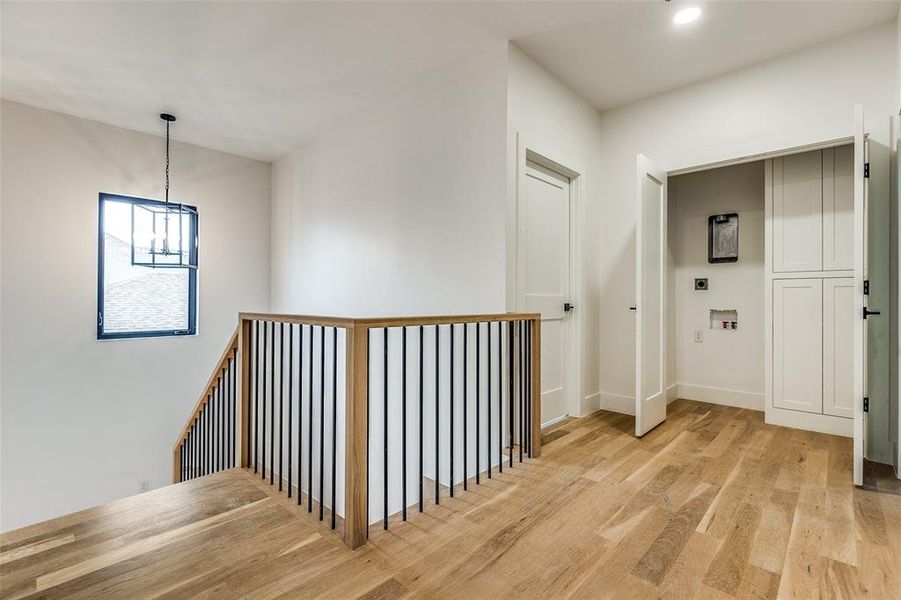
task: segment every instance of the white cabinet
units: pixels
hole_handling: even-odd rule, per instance
[[[823,279],[823,414],[849,418],[853,418],[853,328],[855,313],[854,278]]]
[[[846,145],[770,159],[765,168],[766,216],[766,329],[765,333],[766,421],[770,423],[848,436],[852,434],[855,398],[853,379],[853,339],[856,320],[862,317],[855,311],[854,262],[854,146]]]
[[[778,408],[814,413],[823,413],[823,279],[777,279],[772,281],[773,307],[773,346],[772,350],[773,370],[773,405]]]
[[[853,182],[853,146],[842,146],[823,150],[823,270],[853,270],[853,213],[854,205]]]
[[[853,269],[853,146],[842,146],[772,159],[772,269],[774,273],[789,273],[831,271],[849,271]]]
[[[781,157],[773,159],[772,219],[773,227],[773,272],[818,271],[822,269],[822,215],[823,201],[822,150]]]

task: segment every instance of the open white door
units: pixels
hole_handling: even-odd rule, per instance
[[[867,151],[864,127],[864,106],[860,104],[855,106],[854,127],[854,288],[855,301],[854,303],[853,360],[854,419],[853,432],[853,476],[855,485],[863,485],[863,462],[865,451],[865,430],[866,426],[863,400],[866,394],[866,298],[864,285],[867,275],[867,173]]]
[[[644,155],[639,154],[637,158],[637,253],[636,316],[636,378],[635,415],[636,435],[641,437],[666,419],[666,361],[665,357],[666,337],[665,287],[666,283],[667,179],[664,171]]]

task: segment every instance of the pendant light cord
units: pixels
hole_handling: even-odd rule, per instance
[[[165,175],[165,201],[168,205],[169,199],[169,182],[170,174],[169,176],[170,164],[170,122],[166,121],[166,152]]]

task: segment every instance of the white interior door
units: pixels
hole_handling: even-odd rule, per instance
[[[666,419],[665,371],[666,367],[666,314],[665,309],[666,285],[667,179],[664,171],[644,155],[637,155],[637,253],[636,316],[636,398],[635,414],[636,436],[642,436]]]
[[[865,414],[863,410],[863,399],[866,395],[866,331],[864,282],[867,276],[866,265],[867,180],[865,170],[867,161],[866,142],[864,130],[864,106],[858,104],[855,108],[854,130],[854,268],[853,363],[854,416],[853,437],[853,473],[855,485],[863,485],[863,461],[865,450]]]
[[[522,294],[525,311],[541,313],[541,412],[543,424],[561,418],[568,413],[566,370],[570,340],[571,281],[570,268],[570,180],[566,177],[529,160],[526,167],[519,209],[520,220],[519,235],[520,256],[524,266],[522,274]]]

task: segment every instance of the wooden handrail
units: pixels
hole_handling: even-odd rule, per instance
[[[222,369],[228,366],[228,360],[233,356],[234,352],[238,347],[239,329],[236,329],[229,341],[206,384],[194,408],[185,423],[173,447],[173,482],[180,482],[181,464],[180,446],[187,436],[195,419],[209,400],[211,392],[222,373]]]
[[[523,357],[520,349],[520,358],[529,360],[531,389],[523,390],[532,398],[527,423],[529,447],[532,457],[540,456],[540,392],[541,388],[540,373],[541,318],[539,313],[506,313],[458,315],[376,317],[362,318],[247,312],[241,312],[237,326],[173,448],[173,477],[176,482],[182,477],[182,446],[192,429],[195,420],[207,404],[223,370],[229,366],[229,361],[235,356],[236,362],[231,365],[237,372],[234,423],[237,434],[235,465],[250,469],[252,460],[248,451],[251,444],[249,423],[251,406],[252,335],[254,322],[296,324],[345,330],[344,435],[345,452],[344,507],[344,542],[351,548],[362,547],[368,537],[367,488],[368,453],[367,448],[368,423],[369,343],[370,330],[388,328],[484,323],[529,321],[531,334],[531,357]],[[525,365],[511,358],[512,375],[502,384],[512,391],[513,375],[518,380]],[[519,343],[521,328],[510,327],[511,343]]]
[[[370,328],[412,326],[424,325],[496,322],[503,322],[540,319],[540,313],[514,313],[493,313],[461,315],[413,316],[375,317],[339,317],[283,314],[257,313],[240,313],[241,320],[258,320],[289,323],[320,326],[345,328],[362,327]]]

